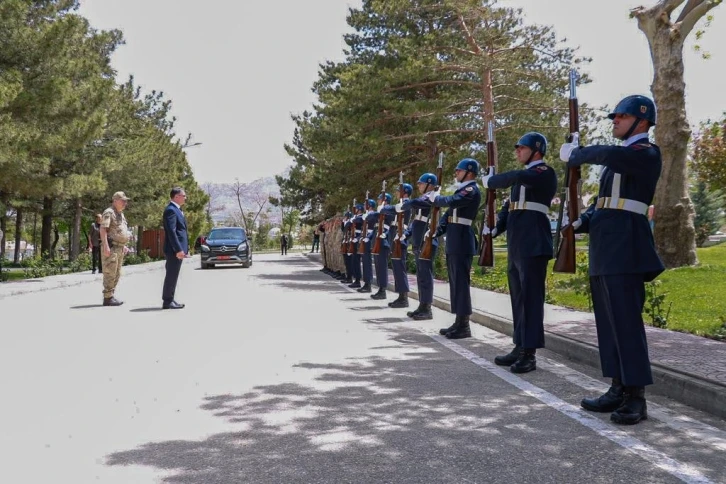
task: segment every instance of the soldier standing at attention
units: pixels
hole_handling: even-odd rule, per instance
[[[392,225],[394,220],[395,208],[390,205],[392,198],[391,194],[386,193],[381,195],[377,198],[379,203],[377,221],[383,224],[383,228],[381,231],[379,253],[374,255],[374,265],[376,273],[376,280],[379,288],[376,293],[371,295],[371,299],[380,300],[386,299],[386,292],[388,285],[388,262],[393,238]],[[374,241],[378,234],[375,230],[370,240]],[[381,221],[381,215],[383,215],[383,220]]]
[[[344,248],[345,252],[343,253],[344,263],[346,271],[345,278],[341,279],[340,283],[353,284],[353,254],[347,252],[348,244],[347,242]],[[344,241],[352,223],[352,214],[349,210],[344,213],[344,218],[341,224],[342,238]],[[315,243],[315,239],[314,238],[313,247]],[[317,235],[317,228],[316,233]]]
[[[363,282],[363,286],[356,291],[362,293],[371,293],[371,284],[373,276],[371,248],[372,250],[372,240],[376,235],[375,230],[377,226],[378,214],[375,210],[376,208],[376,201],[369,198],[366,202],[366,207],[367,211],[362,215],[361,224],[361,235],[364,245],[364,250],[361,256]]]
[[[407,261],[408,243],[406,240],[406,232],[410,219],[410,209],[404,210],[401,208],[403,203],[409,200],[413,190],[413,186],[407,183],[402,183],[402,197],[396,206],[388,206],[383,209],[388,214],[395,214],[396,217],[402,217],[403,232],[400,238],[401,250],[401,255],[400,259],[391,258],[394,278],[395,289],[398,294],[398,298],[387,305],[392,308],[403,308],[409,306],[408,299],[409,286],[406,265]],[[395,234],[391,243],[392,246],[399,238],[397,224],[398,226],[398,219],[396,219],[389,232]]]
[[[450,327],[441,329],[439,333],[450,339],[467,338],[471,336],[469,321],[472,311],[470,287],[470,276],[473,256],[477,253],[477,241],[472,226],[473,221],[477,214],[481,199],[481,194],[476,182],[480,166],[477,160],[465,158],[458,163],[455,169],[456,192],[450,196],[441,196],[438,190],[427,193],[426,197],[434,206],[449,207],[442,218],[436,234],[430,234],[437,237],[444,233],[447,234],[445,247],[450,289],[451,312],[457,315],[455,321]]]
[[[589,233],[589,274],[603,376],[612,378],[612,384],[608,392],[596,398],[586,398],[581,401],[582,408],[597,412],[612,412],[611,420],[620,424],[635,424],[647,418],[647,407],[644,392],[645,386],[653,383],[642,313],[645,300],[645,283],[653,280],[664,270],[664,266],[656,252],[653,235],[646,215],[653,200],[662,165],[660,149],[648,140],[648,129],[656,124],[656,110],[653,101],[645,96],[636,95],[623,98],[609,116],[613,122],[612,135],[624,142],[621,146],[598,146],[578,147],[578,140],[561,146],[560,157],[570,168],[587,164],[604,165],[597,199],[577,220],[571,221],[574,231]]]
[[[121,272],[124,256],[130,251],[126,245],[130,237],[128,225],[123,212],[129,199],[124,192],[119,191],[112,195],[112,205],[103,212],[100,230],[100,240],[102,249],[103,301],[103,306],[120,306],[124,302],[117,300],[114,296]]]
[[[364,205],[359,203],[354,206],[354,215],[349,223],[353,224],[353,236],[348,249],[352,248],[352,252],[348,252],[348,254],[351,258],[351,274],[353,281],[348,287],[357,289],[361,287],[361,253],[358,252],[360,238],[362,237],[363,223],[363,217]]]
[[[429,214],[432,208],[426,196],[416,199],[405,200],[397,205],[396,210],[401,211],[412,209],[412,219],[408,229],[404,234],[406,238],[411,238],[411,244],[416,263],[416,275],[419,298],[419,305],[416,310],[408,312],[407,316],[417,320],[428,320],[433,319],[431,307],[433,300],[434,268],[434,263],[438,246],[438,239],[433,240],[431,260],[424,260],[419,257],[428,226]],[[417,187],[420,194],[425,195],[435,189],[438,183],[437,177],[432,173],[423,173],[418,180]]]
[[[512,187],[510,197],[499,213],[496,227],[483,227],[482,235],[490,234],[494,237],[507,231],[508,266],[507,271],[513,317],[513,340],[515,347],[508,355],[498,356],[494,360],[497,365],[508,366],[513,373],[525,373],[536,369],[535,349],[544,347],[544,311],[547,265],[553,254],[553,243],[548,215],[551,202],[557,190],[557,174],[543,160],[547,150],[547,141],[541,133],[531,132],[522,136],[515,146],[516,159],[526,168],[495,175],[490,174],[481,178],[485,188],[503,188]]]

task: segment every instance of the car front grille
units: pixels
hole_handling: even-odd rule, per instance
[[[210,247],[211,253],[215,255],[228,255],[233,254],[237,252],[237,245],[226,245],[228,246]]]

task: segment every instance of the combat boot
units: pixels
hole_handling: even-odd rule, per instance
[[[386,299],[386,289],[384,288],[379,288],[379,290],[374,294],[370,296],[372,299],[377,300],[382,300]]]
[[[400,293],[402,294],[399,294],[398,298],[392,302],[388,303],[389,308],[404,308],[409,306],[408,299],[405,293]]]
[[[353,288],[361,288],[360,279],[356,279],[353,283],[348,285],[348,287]]]
[[[123,304],[123,302],[116,299],[113,296],[109,298],[104,298],[103,302],[103,306],[119,306]]]
[[[419,302],[419,306],[414,310],[412,311],[408,311],[407,314],[408,317],[413,318],[415,314],[417,314],[422,311],[421,310],[423,305],[424,304]]]
[[[450,332],[454,331],[458,328],[461,323],[461,317],[457,316],[456,317],[454,322],[451,326],[447,328],[442,328],[438,331],[440,335],[445,335]]]
[[[510,370],[513,373],[524,373],[536,370],[536,359],[535,355],[536,351],[535,349],[523,349],[514,364],[511,365]]]
[[[417,312],[411,316],[415,320],[428,320],[433,319],[431,308],[431,304],[425,303],[421,303],[419,307],[419,312]]]
[[[625,398],[621,406],[611,414],[611,421],[619,424],[628,425],[633,425],[638,423],[642,420],[647,420],[647,405],[644,396],[644,387],[626,386],[624,389]]]
[[[446,333],[445,337],[449,339],[460,339],[467,338],[471,337],[471,332],[469,322],[469,316],[462,316],[456,318],[460,320],[458,327]]]
[[[372,291],[371,288],[370,283],[365,283],[362,288],[357,289],[357,292],[364,293],[369,293]]]
[[[514,364],[517,360],[521,352],[521,346],[516,345],[512,351],[506,355],[496,356],[494,360],[495,364],[501,366],[510,366]]]
[[[353,281],[352,277],[346,274],[344,278],[340,280],[341,283],[346,284],[352,284],[353,282]]]
[[[613,378],[611,386],[606,393],[596,398],[586,398],[581,401],[581,405],[584,409],[597,412],[613,412],[622,406],[625,397],[624,392],[624,388],[620,379],[618,378]]]

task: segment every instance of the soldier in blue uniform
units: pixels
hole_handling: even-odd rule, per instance
[[[353,282],[347,286],[353,288],[361,288],[361,255],[358,251],[358,243],[361,236],[363,221],[364,204],[356,204],[354,208],[355,214],[350,221],[354,226],[354,236],[352,240],[352,252],[347,252],[351,257],[351,271],[353,279]]]
[[[473,221],[477,214],[481,199],[481,194],[476,182],[480,166],[477,160],[465,158],[458,163],[455,169],[456,191],[452,196],[440,196],[439,191],[429,192],[426,196],[434,206],[447,207],[434,237],[446,233],[446,256],[450,290],[451,312],[457,315],[455,321],[450,327],[441,329],[440,333],[452,340],[471,337],[469,319],[472,312],[470,286],[470,276],[473,256],[477,253],[477,239],[472,226]]]
[[[346,251],[343,255],[345,268],[346,270],[345,277],[339,282],[347,284],[353,284],[353,254],[347,252],[347,247],[345,247],[345,251]],[[343,236],[343,240],[345,240],[351,224],[352,224],[352,213],[349,211],[345,211],[344,216],[343,222],[341,225],[341,229]]]
[[[652,202],[662,166],[660,149],[648,140],[648,131],[656,122],[656,109],[651,99],[637,95],[623,98],[609,116],[613,121],[612,135],[624,142],[621,146],[598,146],[578,147],[577,141],[563,145],[559,157],[571,167],[591,164],[603,166],[597,200],[572,224],[576,232],[589,232],[589,272],[603,376],[612,378],[612,384],[608,392],[598,398],[584,398],[581,403],[584,409],[599,412],[612,412],[610,420],[622,424],[635,424],[647,418],[647,407],[643,388],[653,383],[642,314],[645,298],[645,282],[651,281],[665,269],[656,251],[647,216],[648,207]]]
[[[391,193],[380,194],[378,198],[379,205],[376,219],[380,224],[380,214],[383,213],[383,228],[380,236],[381,240],[378,254],[374,255],[374,264],[376,272],[376,280],[379,288],[376,293],[371,295],[371,299],[380,300],[386,299],[386,292],[388,284],[388,261],[392,244],[394,233],[390,230],[394,220],[395,209],[390,204],[392,200]],[[379,235],[376,229],[372,236],[372,240]]]
[[[495,175],[490,173],[482,178],[484,187],[497,189],[511,187],[510,198],[504,204],[498,215],[496,227],[483,227],[482,235],[490,234],[494,237],[507,231],[508,264],[507,271],[513,317],[513,340],[515,347],[509,354],[495,357],[495,364],[509,367],[513,373],[525,373],[536,369],[535,349],[544,347],[544,317],[545,285],[548,261],[553,257],[553,244],[549,218],[550,205],[557,188],[556,172],[542,160],[547,152],[547,140],[541,133],[531,132],[522,136],[515,146],[516,159],[526,168]]]
[[[364,250],[361,257],[363,280],[363,286],[356,291],[363,293],[369,293],[373,290],[371,288],[372,276],[373,278],[371,253],[372,243],[372,238],[375,237],[374,232],[377,226],[378,213],[375,211],[376,207],[376,201],[370,198],[366,202],[367,211],[362,215],[361,236],[364,243]]]
[[[429,173],[423,173],[418,180],[417,185],[419,193],[425,196],[415,199],[404,200],[396,206],[397,213],[412,210],[411,219],[408,230],[404,232],[404,240],[410,239],[416,265],[416,274],[419,299],[419,305],[416,310],[407,312],[407,316],[417,320],[428,320],[433,318],[431,308],[433,300],[434,268],[434,263],[438,246],[438,239],[434,238],[432,246],[433,250],[431,259],[427,261],[419,258],[424,239],[424,235],[427,231],[431,204],[426,194],[435,190],[438,183],[436,175]]]
[[[401,259],[391,257],[394,278],[395,291],[398,293],[398,298],[387,305],[392,308],[400,308],[409,307],[408,298],[409,286],[406,265],[407,259],[408,243],[406,240],[405,232],[408,228],[410,217],[410,210],[404,210],[398,211],[404,202],[409,200],[413,190],[412,184],[404,183],[402,185],[403,196],[396,206],[387,205],[382,209],[387,216],[395,217],[392,225],[389,230],[389,244],[392,248],[396,240],[399,240],[397,224],[398,222],[398,217],[403,217],[403,227],[404,231],[400,239],[401,243]]]

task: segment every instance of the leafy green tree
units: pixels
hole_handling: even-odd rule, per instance
[[[724,112],[721,120],[715,121],[709,121],[702,123],[699,130],[694,136],[694,147],[691,165],[695,173],[699,180],[707,181],[712,188],[722,190],[726,189],[726,112]]]
[[[690,196],[695,208],[695,216],[694,223],[696,234],[696,243],[699,248],[707,241],[709,236],[714,234],[721,226],[724,219],[723,214],[726,203],[726,198],[721,190],[710,190],[708,184],[702,180],[698,180],[692,186]]]

